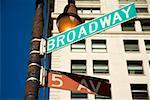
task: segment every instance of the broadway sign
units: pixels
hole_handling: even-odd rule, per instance
[[[69,90],[77,92],[87,93],[92,94],[96,94],[108,97],[112,96],[111,95],[110,88],[111,86],[108,80],[104,79],[98,78],[82,75],[75,74],[71,73],[62,72],[58,71],[50,71],[48,74],[48,87],[52,88],[56,88],[60,89]]]
[[[136,17],[136,11],[134,3],[133,3],[124,7],[107,14],[101,17],[99,17],[90,21],[86,23],[84,23],[73,28],[61,33],[59,35],[48,38],[47,43],[47,53],[53,52],[53,51],[61,48],[68,45],[78,41],[86,38],[99,32],[101,32],[105,30],[110,28],[127,21]]]

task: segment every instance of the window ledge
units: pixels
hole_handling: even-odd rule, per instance
[[[93,71],[93,75],[101,75],[106,76],[110,76],[110,73],[94,73]]]
[[[124,52],[128,54],[129,53],[133,53],[138,54],[142,52],[139,51],[126,51]]]
[[[88,97],[87,99],[79,98],[75,98],[70,100],[88,100]]]
[[[127,74],[132,77],[133,75],[133,77],[137,77],[142,76],[142,77],[147,75],[144,74]]]

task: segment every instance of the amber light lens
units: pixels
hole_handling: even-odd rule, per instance
[[[59,20],[57,23],[57,25],[59,32],[63,32],[76,26],[82,23],[79,21],[78,20],[78,19],[73,16],[71,16],[67,15],[69,16],[64,16],[60,19]]]

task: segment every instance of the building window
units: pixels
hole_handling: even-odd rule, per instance
[[[94,60],[93,63],[93,72],[96,73],[109,73],[108,62],[107,60]]]
[[[129,21],[127,22],[126,22],[122,24],[121,23],[122,31],[135,31],[134,22],[135,21]]]
[[[100,14],[100,8],[84,8],[78,7],[78,13],[81,14]]]
[[[148,93],[147,84],[132,84],[130,85],[132,94],[132,98],[138,100],[136,99],[141,100],[149,100],[148,97]]]
[[[128,51],[130,52],[139,51],[138,42],[138,40],[124,40],[124,45],[125,51],[129,52]]]
[[[86,48],[85,44],[85,40],[83,40],[85,39],[81,40],[75,43],[71,44],[71,51],[74,52],[85,52]]]
[[[95,95],[95,100],[111,100],[111,97],[103,96],[99,95]]]
[[[141,20],[141,24],[143,32],[144,31],[150,31],[150,19],[144,19],[146,20]]]
[[[136,12],[139,13],[148,13],[148,8],[136,8]]]
[[[145,40],[145,44],[146,50],[149,54],[150,52],[150,40]]]
[[[142,61],[127,61],[128,73],[131,74],[143,74],[143,72]]]
[[[107,52],[106,45],[106,40],[92,40],[92,51],[95,52]]]
[[[86,99],[87,98],[87,94],[85,93],[75,92],[71,92],[71,98],[74,99],[72,98],[77,99],[81,99],[79,98],[84,99],[85,98]]]
[[[72,73],[86,73],[86,60],[71,60],[71,63]]]

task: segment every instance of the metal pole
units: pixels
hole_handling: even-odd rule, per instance
[[[47,15],[46,24],[46,37],[48,38],[52,36],[52,33],[51,32],[53,28],[53,20],[51,14],[54,10],[54,1],[56,0],[46,0],[46,17]],[[52,69],[51,68],[51,55],[53,54],[50,53],[46,56],[48,56],[48,70]],[[48,91],[50,94],[49,90],[50,92],[50,87],[48,90]],[[48,76],[46,77],[48,78]],[[49,94],[47,95],[49,96]],[[49,79],[47,79],[47,80],[48,80]]]
[[[48,38],[52,36],[52,33],[51,33],[53,26],[53,21],[51,15],[52,11],[53,13],[54,7],[54,0],[46,0],[46,17],[47,15],[46,22],[46,37]],[[48,56],[48,70],[52,69],[51,68],[51,53],[49,53]],[[48,91],[50,94],[49,90],[50,92],[50,87],[48,90]],[[48,78],[48,76],[46,77]],[[48,95],[49,98],[49,94]],[[48,80],[49,79],[47,79],[47,80]]]
[[[40,82],[39,81],[41,65],[41,56],[39,55],[40,51],[39,53],[40,45],[40,40],[42,36],[44,24],[43,11],[43,0],[36,0],[36,9],[34,19],[32,33],[32,37],[30,51],[29,59],[28,72],[26,83],[25,94],[25,100],[36,100],[38,99],[39,85]]]

